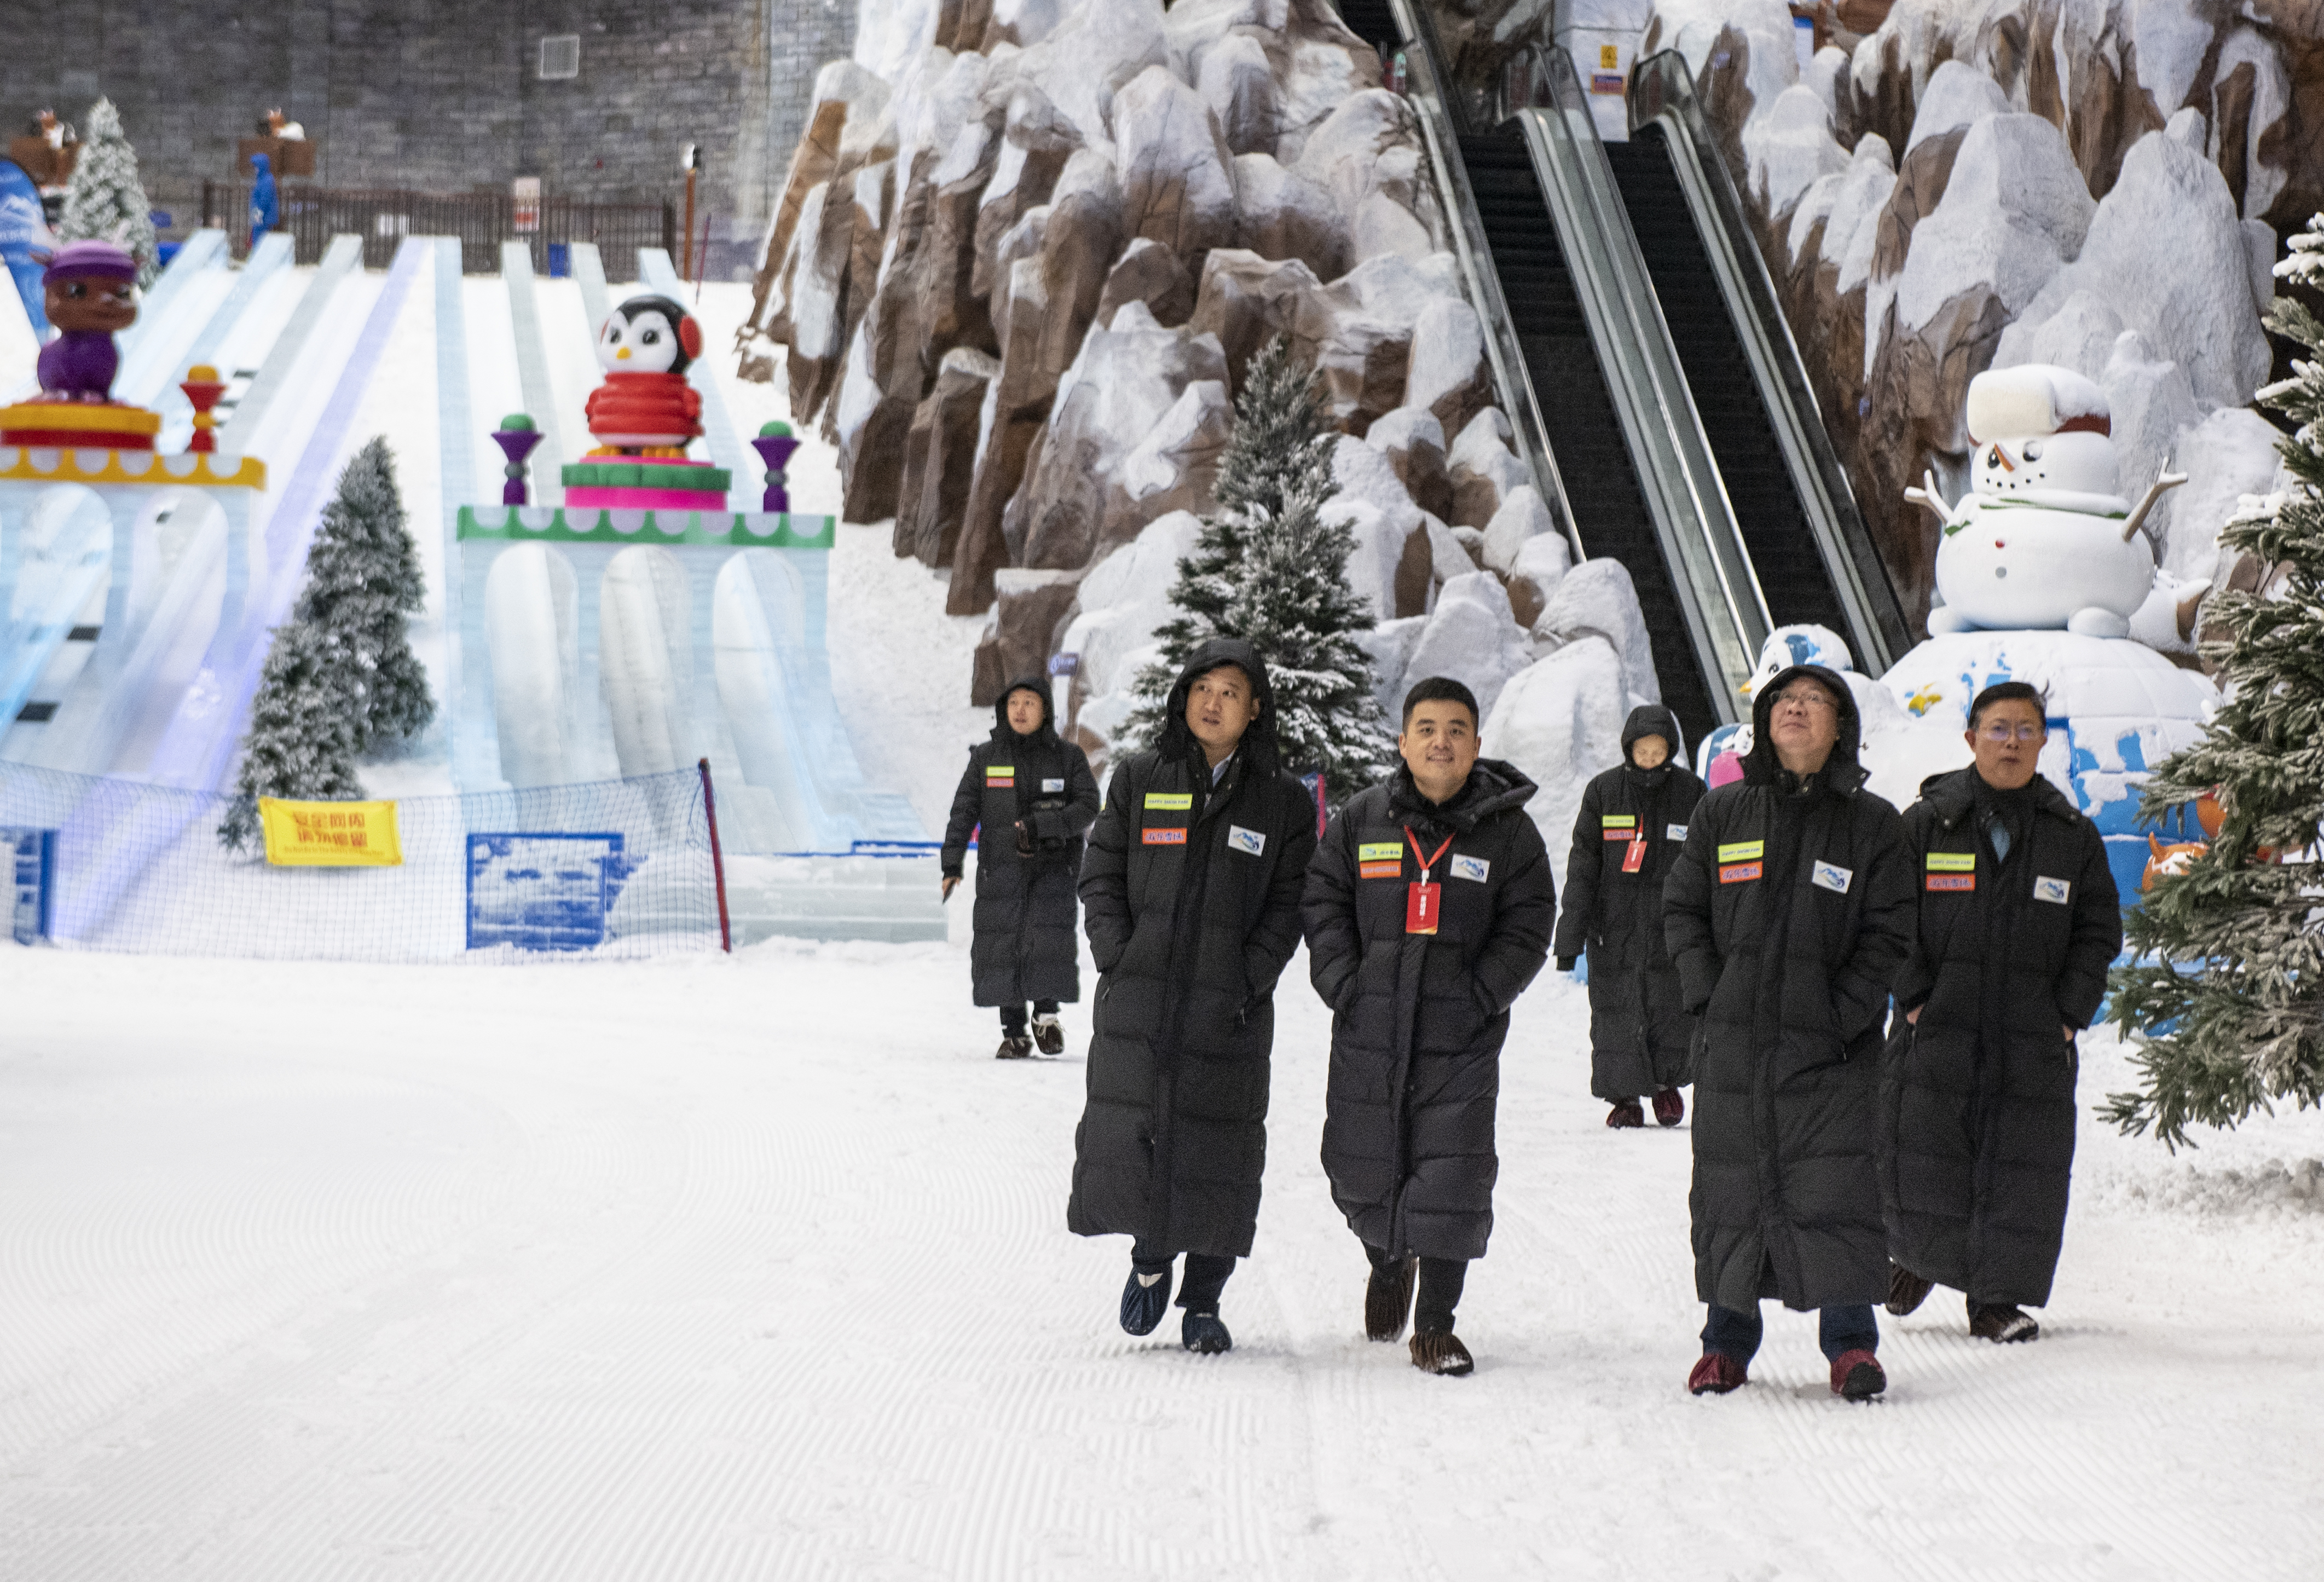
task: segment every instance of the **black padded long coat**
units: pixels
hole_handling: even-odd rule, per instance
[[[1316,805],[1301,781],[1278,767],[1272,697],[1262,661],[1247,643],[1214,638],[1199,646],[1171,691],[1158,747],[1127,758],[1114,771],[1084,865],[1080,889],[1093,955],[1101,975],[1087,1066],[1085,1110],[1077,1130],[1068,1227],[1079,1235],[1130,1234],[1148,1254],[1248,1255],[1253,1239],[1265,1159],[1275,985],[1298,942],[1298,899],[1316,839]],[[1227,662],[1249,674],[1263,708],[1213,787],[1202,752],[1183,724],[1186,698],[1195,678]]]
[[[1322,1157],[1336,1202],[1360,1240],[1390,1254],[1470,1260],[1484,1254],[1492,1226],[1499,1059],[1513,1004],[1545,962],[1555,913],[1555,890],[1545,846],[1526,807],[1537,788],[1510,763],[1479,759],[1462,790],[1442,807],[1427,801],[1401,766],[1390,782],[1356,795],[1332,823],[1310,868],[1302,909],[1314,987],[1334,1013]],[[1439,888],[1440,922],[1434,935],[1406,933],[1407,888],[1449,837],[1429,875]]]
[[[1848,698],[1841,678],[1818,666],[1783,671],[1757,692],[1754,744],[1741,782],[1711,791],[1698,806],[1665,888],[1665,934],[1690,1012],[1700,1013],[1690,1203],[1698,1295],[1705,1302],[1748,1312],[1765,1295],[1799,1310],[1879,1301],[1887,1294],[1888,1260],[1875,1161],[1883,1030],[1891,984],[1912,944],[1913,893],[1896,810],[1863,788],[1854,703],[1842,703],[1839,741],[1824,768],[1803,782],[1782,770],[1769,736],[1773,698],[1795,679],[1812,674]]]
[[[1559,958],[1588,954],[1592,1095],[1611,1101],[1633,1099],[1692,1082],[1695,1019],[1685,1012],[1679,976],[1663,933],[1664,884],[1687,835],[1690,818],[1708,788],[1680,760],[1681,734],[1672,711],[1656,703],[1634,708],[1621,734],[1626,762],[1594,777],[1586,788],[1573,829],[1554,952]],[[1656,734],[1671,745],[1672,758],[1655,770],[1640,770],[1628,761],[1635,742]],[[1635,842],[1640,855],[1637,868],[1626,867]]]
[[[2106,992],[2107,969],[2122,941],[2119,900],[2098,830],[2045,779],[2014,797],[1979,787],[1974,768],[1931,778],[1904,818],[1904,837],[1918,891],[1914,946],[1895,986],[1899,1011],[1921,1010],[1917,1023],[1899,1022],[1888,1045],[1883,1089],[1881,1178],[1891,1256],[1908,1270],[1987,1303],[2046,1304],[2062,1238],[2075,1139],[2078,1051],[2063,1029],[2089,1026]],[[2013,827],[2007,856],[1997,858],[1988,830],[1997,811]]]
[[[952,807],[941,856],[943,874],[960,876],[971,832],[981,826],[971,958],[973,1004],[981,1006],[1022,1005],[1032,1001],[1075,1002],[1079,998],[1076,888],[1085,832],[1099,812],[1098,791],[1083,750],[1058,738],[1051,720],[1048,683],[1033,677],[1012,684],[996,705],[996,725],[989,739],[973,748]],[[1007,723],[1008,697],[1020,689],[1036,693],[1044,704],[1042,724],[1030,735],[1019,735]],[[1016,827],[1025,822],[1031,854],[1021,852]]]

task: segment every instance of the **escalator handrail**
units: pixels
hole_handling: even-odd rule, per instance
[[[1669,330],[1571,58],[1563,49],[1532,45],[1524,52],[1537,58],[1536,82],[1551,103],[1516,110],[1535,161],[1645,494],[1711,687],[1712,708],[1723,723],[1739,721],[1741,690],[1774,624]]]
[[[1751,238],[1742,202],[1694,90],[1692,74],[1680,51],[1666,49],[1637,64],[1632,74],[1628,116],[1632,131],[1661,122],[1673,163],[1807,520],[1850,629],[1846,635],[1870,673],[1884,673],[1911,644],[1904,611],[1882,567],[1826,428],[1802,357],[1764,257]]]
[[[1457,141],[1466,119],[1444,90],[1432,26],[1414,0],[1390,0],[1412,80],[1406,96],[1422,132],[1431,180],[1454,245],[1454,254],[1469,299],[1480,316],[1494,386],[1511,427],[1516,452],[1535,479],[1539,495],[1578,560],[1585,556],[1577,525],[1548,438],[1546,426],[1481,225]],[[1446,434],[1448,454],[1458,435]]]

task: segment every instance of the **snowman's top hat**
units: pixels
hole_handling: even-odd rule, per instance
[[[2096,383],[2071,369],[2050,365],[2031,365],[1985,372],[1970,380],[1966,401],[1966,422],[1972,439],[1979,444],[2000,439],[2037,438],[2069,432],[2090,432],[2110,437],[2110,408],[2106,394]]]

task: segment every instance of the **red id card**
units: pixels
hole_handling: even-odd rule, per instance
[[[1433,935],[1438,932],[1442,886],[1434,883],[1411,882],[1407,888],[1407,909],[1405,928],[1406,934]]]
[[[1635,874],[1641,871],[1646,854],[1646,844],[1643,837],[1635,837],[1628,845],[1620,871],[1626,874]]]

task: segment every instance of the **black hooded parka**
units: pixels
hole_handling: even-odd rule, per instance
[[[973,1004],[1008,1007],[1039,1001],[1078,1001],[1077,884],[1084,834],[1098,813],[1099,793],[1084,752],[1059,738],[1051,721],[1049,684],[1040,677],[1013,682],[995,706],[996,723],[989,740],[973,747],[953,802],[940,862],[944,875],[960,877],[971,833],[981,826],[971,958]],[[1034,693],[1042,702],[1042,721],[1033,733],[1019,736],[1006,717],[1010,697],[1020,691]]]
[[[1988,1304],[2046,1305],[2062,1239],[2075,1140],[2078,1052],[2064,1029],[2087,1027],[2098,1011],[2122,936],[2119,900],[2099,831],[2044,778],[2015,793],[1984,787],[1973,767],[1928,779],[1903,821],[1918,902],[1915,943],[1895,987],[1898,1010],[1921,1012],[1915,1023],[1900,1017],[1887,1050],[1883,1093],[1880,1172],[1892,1257],[1907,1270]],[[1997,817],[2011,829],[2007,856],[1997,856],[1989,829]]]
[[[1555,890],[1545,845],[1526,808],[1537,787],[1511,763],[1480,758],[1462,789],[1442,806],[1426,800],[1402,765],[1388,783],[1359,792],[1333,821],[1310,868],[1302,908],[1314,988],[1334,1013],[1322,1157],[1337,1204],[1361,1241],[1391,1255],[1466,1260],[1483,1256],[1491,1229],[1499,1063],[1512,1004],[1545,964],[1555,913]],[[1434,935],[1406,931],[1408,891],[1431,855],[1430,882],[1438,887],[1440,920]]]
[[[1700,1013],[1690,1202],[1698,1294],[1707,1303],[1748,1312],[1766,1295],[1800,1310],[1879,1302],[1888,1291],[1888,1260],[1875,1161],[1883,1030],[1891,984],[1912,945],[1913,891],[1896,810],[1863,788],[1858,715],[1842,677],[1820,666],[1794,666],[1778,673],[1757,693],[1754,740],[1740,782],[1711,791],[1698,805],[1665,887],[1665,935],[1690,1013]],[[1839,737],[1822,770],[1803,779],[1783,769],[1771,739],[1774,698],[1802,677],[1824,684],[1840,704]]]
[[[1663,934],[1664,883],[1687,836],[1690,819],[1708,788],[1683,763],[1679,726],[1671,711],[1656,703],[1634,708],[1621,733],[1625,763],[1593,777],[1585,791],[1573,829],[1554,953],[1560,959],[1587,953],[1591,1024],[1591,1093],[1609,1101],[1630,1100],[1692,1082],[1695,1019],[1686,1013],[1680,978]],[[1643,770],[1629,761],[1634,744],[1646,735],[1661,735],[1670,745],[1670,757],[1655,770]]]
[[[1298,942],[1298,897],[1316,838],[1316,804],[1301,781],[1280,768],[1272,695],[1263,661],[1247,642],[1213,638],[1196,648],[1169,694],[1158,746],[1126,758],[1113,770],[1104,809],[1093,830],[1079,886],[1093,958],[1101,974],[1068,1212],[1068,1227],[1079,1235],[1131,1234],[1147,1254],[1248,1255],[1253,1240],[1265,1157],[1275,985]],[[1226,664],[1244,671],[1261,707],[1216,782],[1184,719],[1194,680]]]

